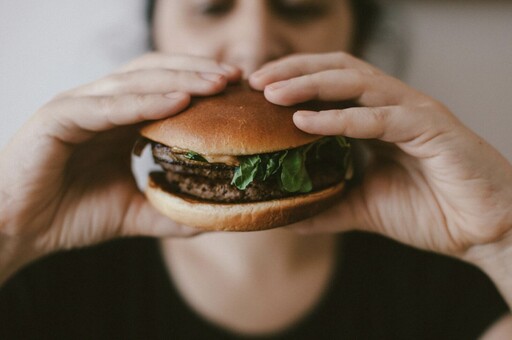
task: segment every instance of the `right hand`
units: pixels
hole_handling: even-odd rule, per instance
[[[10,249],[11,257],[31,259],[53,251],[84,246],[121,236],[139,235],[156,236],[186,236],[198,233],[194,229],[176,224],[154,210],[138,190],[130,168],[131,147],[136,139],[139,125],[144,121],[164,118],[178,113],[188,106],[191,96],[213,95],[223,90],[228,82],[238,81],[241,75],[240,70],[209,59],[180,55],[168,56],[152,53],[133,61],[117,72],[102,79],[61,94],[37,111],[0,152],[0,258]]]

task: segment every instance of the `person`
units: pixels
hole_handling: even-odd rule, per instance
[[[507,312],[512,300],[512,165],[490,145],[466,127],[442,104],[351,54],[362,48],[364,11],[372,6],[372,1],[326,0],[261,0],[158,0],[152,13],[154,52],[144,55],[102,79],[59,94],[35,113],[0,152],[0,280],[5,284],[0,291],[1,335],[94,338],[184,338],[241,336],[383,338],[474,338],[496,323],[488,335],[503,335],[511,331],[511,319]],[[141,123],[178,114],[188,106],[192,97],[213,95],[244,78],[273,104],[291,105],[313,99],[327,101],[356,100],[359,107],[318,112],[300,111],[293,116],[296,126],[307,133],[344,136],[363,141],[368,157],[362,177],[333,208],[313,218],[287,227],[256,233],[202,233],[190,227],[179,225],[155,212],[139,191],[130,169],[131,149]]]

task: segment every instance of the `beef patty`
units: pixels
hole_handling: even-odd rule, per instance
[[[240,190],[231,183],[236,167],[218,163],[210,163],[189,159],[182,154],[177,154],[165,145],[154,143],[152,149],[155,161],[160,164],[166,173],[165,177],[168,183],[167,189],[179,193],[188,195],[209,201],[229,203],[238,203],[264,201],[298,195],[302,193],[291,193],[280,189],[278,179],[275,175],[264,181],[254,181],[244,190]],[[343,166],[336,162],[312,157],[305,163],[313,185],[313,191],[318,191],[338,183],[344,179]]]

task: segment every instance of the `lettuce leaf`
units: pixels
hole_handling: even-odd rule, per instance
[[[264,181],[275,175],[277,176],[281,190],[294,193],[299,192],[304,193],[312,190],[312,182],[306,168],[306,163],[307,157],[315,157],[319,160],[321,153],[322,147],[330,143],[337,143],[340,149],[339,157],[342,157],[342,162],[347,179],[350,178],[349,169],[351,161],[350,152],[350,145],[344,137],[326,137],[316,142],[297,148],[274,153],[239,157],[240,165],[235,169],[235,173],[231,183],[241,190],[245,190],[249,184],[256,180],[259,181]]]
[[[296,148],[289,151],[282,164],[282,168],[280,178],[281,189],[288,192],[299,192],[304,193],[312,190],[312,183],[309,175],[306,169],[305,165],[307,149],[305,148]]]
[[[240,165],[235,169],[235,173],[231,183],[241,190],[245,190],[249,184],[255,180],[258,173],[259,167],[261,163],[261,157],[258,155],[251,156],[245,157],[240,161]]]
[[[185,157],[191,160],[202,162],[207,162],[207,161],[204,157],[197,153],[192,151],[188,151],[185,155]]]

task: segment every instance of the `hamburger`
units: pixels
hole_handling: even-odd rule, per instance
[[[178,115],[148,124],[141,129],[141,136],[135,148],[137,154],[149,143],[156,163],[160,164],[162,171],[151,172],[145,193],[150,203],[160,212],[179,223],[208,230],[239,231],[264,230],[296,222],[314,215],[325,209],[340,197],[346,182],[352,175],[350,144],[342,137],[328,137],[306,134],[294,126],[292,118],[293,113],[299,109],[326,109],[319,103],[307,103],[303,105],[290,107],[278,106],[267,101],[261,92],[254,91],[245,85],[231,85],[220,95],[194,99],[189,108]]]

